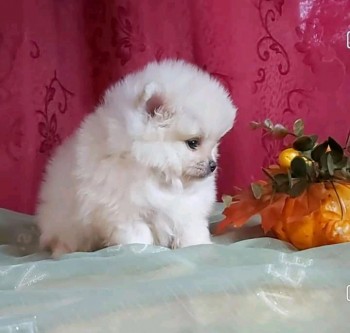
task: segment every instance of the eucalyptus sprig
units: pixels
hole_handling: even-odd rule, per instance
[[[287,194],[291,197],[296,197],[302,194],[308,187],[311,183],[328,182],[332,183],[337,182],[345,182],[350,184],[350,159],[349,155],[350,149],[350,131],[349,133],[346,144],[344,149],[334,138],[330,137],[322,143],[317,143],[318,135],[304,135],[304,123],[301,119],[295,120],[292,131],[280,124],[275,124],[268,119],[263,122],[252,122],[250,126],[254,129],[263,129],[272,135],[272,137],[282,139],[289,135],[295,138],[291,146],[299,152],[299,156],[294,157],[288,170],[281,170],[278,174],[273,174],[267,169],[262,169],[272,184],[273,193],[283,193]],[[255,199],[260,199],[263,194],[263,186],[259,183],[254,183],[250,186]]]
[[[269,119],[264,120],[266,121],[261,122],[251,121],[250,125],[252,129],[263,129],[269,133],[273,137],[282,139],[288,135],[294,136],[295,137],[299,137],[303,135],[304,133],[304,122],[300,119],[296,120],[293,126],[293,130],[292,131],[287,129],[284,125],[277,123],[278,124],[273,124],[273,122]]]

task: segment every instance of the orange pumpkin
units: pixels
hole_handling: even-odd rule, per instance
[[[299,249],[305,249],[325,245],[346,242],[350,242],[350,185],[344,184],[334,183],[334,188],[330,183],[325,183],[326,195],[321,201],[318,209],[293,221],[288,221],[293,215],[296,200],[292,198],[287,198],[280,218],[274,225],[272,229],[279,239],[289,242]],[[310,187],[315,186],[312,183]],[[304,200],[308,199],[307,195]]]
[[[293,198],[285,194],[275,194],[272,198],[270,185],[266,182],[261,181],[259,185],[263,186],[264,192],[260,200],[256,200],[250,189],[242,191],[236,198],[236,201],[224,210],[225,219],[219,223],[215,231],[216,234],[221,234],[225,232],[229,226],[240,227],[250,219],[254,214],[260,214],[262,219],[261,224],[264,231],[267,232],[272,230],[279,239],[289,242],[299,249],[305,249],[319,246],[346,242],[350,241],[350,184],[346,183],[317,183],[311,184],[307,190],[300,196]],[[275,167],[270,169],[271,174],[279,170]]]

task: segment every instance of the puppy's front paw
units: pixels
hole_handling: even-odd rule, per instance
[[[55,239],[49,244],[49,248],[51,252],[51,257],[56,260],[61,258],[63,255],[68,254],[74,252],[67,244],[62,241],[58,240],[59,239]]]
[[[51,254],[52,259],[58,259],[64,255],[70,253],[75,252],[76,249],[73,244],[70,244],[62,240],[57,236],[48,236],[44,234],[41,234],[39,242],[40,244],[40,249],[45,251],[49,251]]]
[[[212,244],[209,231],[206,227],[202,229],[198,230],[189,230],[184,234],[182,236],[179,240],[178,245],[178,247],[182,248],[191,246],[208,244]]]
[[[149,226],[145,222],[131,221],[125,224],[122,228],[117,228],[110,236],[108,240],[106,240],[106,246],[118,245],[137,244],[154,245],[154,238]]]

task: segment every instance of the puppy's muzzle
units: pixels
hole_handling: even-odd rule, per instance
[[[217,166],[216,162],[212,160],[209,160],[211,161],[197,163],[196,165],[191,167],[185,172],[186,176],[192,177],[195,178],[204,178],[210,175],[216,170]]]

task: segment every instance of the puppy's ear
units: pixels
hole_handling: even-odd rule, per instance
[[[143,93],[141,98],[141,102],[145,108],[147,112],[151,117],[155,116],[156,112],[160,110],[164,105],[164,101],[162,97],[160,88],[157,84],[152,82],[152,83],[147,84],[144,88]]]
[[[163,94],[159,86],[156,83],[152,82],[145,86],[141,99],[141,102],[147,113],[150,117],[154,119],[161,124],[167,123],[170,119],[172,117],[173,113],[167,105]]]

